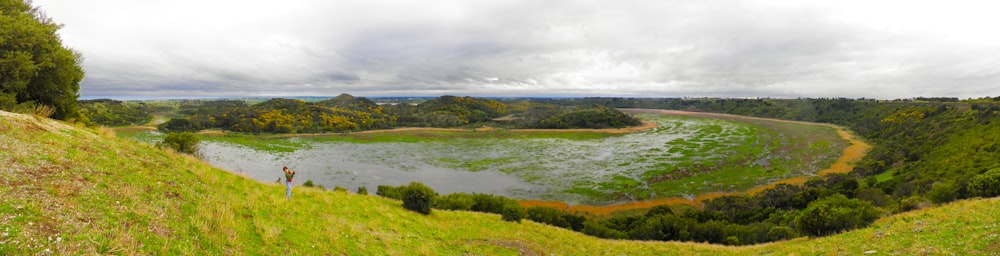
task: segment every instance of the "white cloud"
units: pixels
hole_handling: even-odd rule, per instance
[[[1000,94],[1000,36],[990,31],[1000,19],[990,12],[998,7],[987,1],[693,1],[388,1],[216,1],[38,0],[34,3],[66,27],[61,32],[65,44],[84,53],[87,75],[81,89],[83,95],[268,95],[351,93],[361,95],[534,95],[864,97],[891,98],[922,96],[975,97]]]

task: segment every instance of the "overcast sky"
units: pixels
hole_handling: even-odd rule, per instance
[[[81,85],[82,96],[258,96],[331,95],[346,93],[362,96],[437,96],[441,95],[504,96],[775,97],[834,97],[905,98],[921,96],[977,97],[1000,96],[1000,2],[956,0],[942,1],[705,1],[544,1],[534,0],[512,1],[397,1],[375,0],[353,1],[304,0],[274,1],[239,0],[34,0],[34,4],[65,28],[59,31],[65,45],[83,53],[86,76]]]

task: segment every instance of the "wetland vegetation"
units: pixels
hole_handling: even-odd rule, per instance
[[[667,197],[680,197],[720,191],[740,191],[781,179],[810,175],[831,165],[846,145],[830,127],[758,120],[739,121],[640,113],[639,118],[658,124],[657,128],[629,134],[546,132],[521,132],[517,130],[465,131],[443,131],[425,130],[383,133],[340,134],[300,137],[246,135],[242,134],[205,135],[201,155],[211,163],[265,181],[273,181],[273,169],[286,165],[299,166],[300,175],[328,187],[339,186],[350,187],[405,184],[412,180],[427,183],[439,191],[493,193],[525,199],[564,201],[574,204],[607,204]],[[149,136],[148,133],[132,133],[136,136]]]

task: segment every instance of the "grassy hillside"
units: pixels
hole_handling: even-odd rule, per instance
[[[936,208],[911,212],[879,220],[871,227],[825,238],[805,239],[746,247],[733,247],[688,243],[615,241],[601,240],[565,230],[525,221],[521,224],[502,222],[498,215],[463,212],[436,211],[426,216],[404,210],[399,202],[376,197],[296,187],[293,200],[285,200],[283,185],[263,184],[210,166],[194,158],[160,150],[146,144],[116,138],[109,131],[84,129],[41,118],[0,112],[0,184],[0,255],[49,253],[60,254],[314,254],[379,255],[421,254],[446,255],[474,254],[497,255],[564,255],[763,254],[860,254],[869,250],[892,254],[949,253],[966,254],[1000,254],[1000,199],[964,200]]]

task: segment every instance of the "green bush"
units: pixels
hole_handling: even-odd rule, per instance
[[[376,195],[384,197],[398,200],[402,200],[402,196],[401,192],[402,186],[398,187],[383,185],[378,185],[377,188]]]
[[[519,204],[515,203],[510,203],[512,204],[507,204],[503,206],[501,214],[504,221],[520,223],[524,216],[524,209]]]
[[[575,231],[581,231],[584,227],[583,223],[587,220],[587,218],[583,216],[571,213],[563,212],[562,217],[568,224],[570,229],[574,230]]]
[[[419,182],[411,182],[408,186],[402,187],[401,191],[400,191],[402,198],[404,208],[423,214],[430,214],[431,210],[431,203],[436,194],[431,188]]]
[[[936,182],[932,184],[931,189],[924,195],[933,202],[939,204],[948,202],[953,201],[958,197],[958,191],[957,187],[950,182]]]
[[[435,198],[433,204],[434,208],[446,210],[457,210],[470,211],[476,203],[472,195],[467,194],[463,193],[454,193],[447,195],[443,196],[439,196]]]
[[[158,143],[158,147],[166,147],[171,148],[177,151],[182,153],[193,154],[197,151],[198,147],[199,139],[193,134],[189,132],[183,132],[181,133],[168,133],[162,142]]]
[[[970,181],[968,187],[969,192],[974,196],[987,197],[991,197],[1000,196],[1000,169],[993,169],[982,174],[974,176]]]
[[[613,239],[628,239],[628,235],[623,232],[618,230],[612,229],[593,220],[588,220],[583,223],[583,227],[582,232],[588,235],[600,238]]]
[[[570,224],[564,219],[562,214],[560,210],[550,207],[535,206],[529,207],[526,211],[526,218],[533,221],[540,223],[548,224],[553,226],[566,228],[570,228]]]
[[[649,218],[650,217],[660,215],[674,215],[674,213],[672,209],[667,205],[659,205],[651,208],[650,209],[645,215],[645,217]]]
[[[844,230],[854,229],[866,226],[878,218],[880,214],[880,210],[867,202],[856,199],[848,199],[845,195],[837,194],[810,203],[806,209],[794,220],[797,228],[804,233],[811,235],[820,236],[831,234]]]
[[[736,236],[728,236],[727,238],[726,236],[725,244],[730,245],[740,245],[740,241],[738,237]]]
[[[368,192],[366,187],[364,186],[359,186],[357,190],[357,194],[362,195],[368,195]]]
[[[501,196],[497,196],[489,194],[473,194],[473,198],[475,203],[471,208],[472,211],[491,213],[502,214],[505,206],[509,204],[517,204],[517,201],[512,199]]]
[[[335,186],[334,189],[335,192],[347,192],[348,190],[346,188],[339,186]]]
[[[768,234],[768,238],[772,241],[777,241],[790,239],[796,237],[795,231],[791,228],[782,226],[776,226],[778,227],[773,227],[769,230]]]
[[[307,187],[315,187],[315,185],[311,179],[308,180],[302,184],[302,186]]]
[[[899,209],[898,207],[899,212],[904,212],[923,208],[930,205],[925,198],[918,196],[912,196],[907,198],[901,199],[899,203]]]

